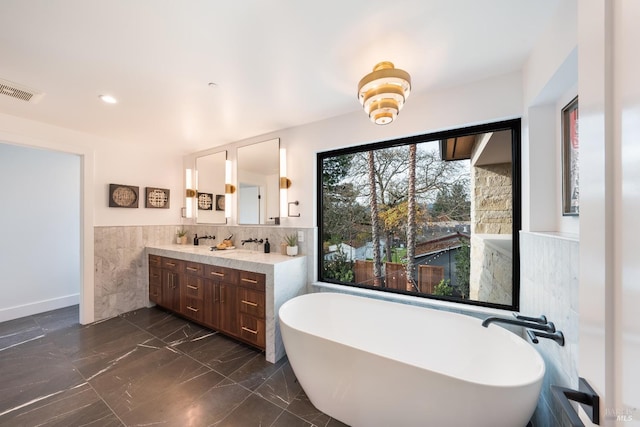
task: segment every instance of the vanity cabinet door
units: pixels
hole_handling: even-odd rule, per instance
[[[179,311],[180,307],[180,284],[181,274],[179,273],[167,270],[162,271],[163,276],[162,278],[161,305],[173,311]]]
[[[233,335],[238,335],[237,301],[236,288],[234,284],[221,283],[217,285],[219,294],[219,302],[217,306],[219,323],[219,329]]]
[[[205,323],[218,330],[237,336],[238,327],[237,310],[237,299],[236,290],[238,278],[238,271],[234,269],[212,265],[205,265],[204,273],[205,279],[204,291],[205,311]]]
[[[173,311],[180,312],[181,306],[180,297],[181,289],[180,289],[183,278],[184,265],[184,261],[175,259],[162,257],[161,261],[162,275],[162,293],[161,305]]]
[[[218,330],[220,329],[219,324],[219,288],[213,280],[206,278],[203,282],[203,322],[205,326]]]

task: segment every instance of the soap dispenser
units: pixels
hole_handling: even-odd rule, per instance
[[[264,248],[264,253],[270,253],[270,244],[268,240],[268,238],[265,239]]]
[[[194,242],[193,244],[197,246],[198,244],[199,246],[199,239],[197,234],[195,234],[193,242]]]

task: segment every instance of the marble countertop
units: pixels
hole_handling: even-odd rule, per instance
[[[267,253],[245,249],[217,250],[211,251],[209,245],[181,245],[173,244],[171,245],[162,245],[146,246],[147,253],[170,257],[179,257],[175,254],[180,254],[179,258],[191,261],[217,265],[219,264],[232,266],[231,264],[248,262],[273,266],[281,263],[292,262],[301,256],[293,257],[276,253]]]

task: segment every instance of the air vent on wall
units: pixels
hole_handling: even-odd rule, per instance
[[[44,93],[6,80],[0,79],[0,94],[4,95],[25,101],[32,103],[38,103],[42,98],[45,94]]]

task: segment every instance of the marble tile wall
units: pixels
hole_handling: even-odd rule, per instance
[[[188,231],[188,244],[192,245],[194,235],[216,235],[216,241],[201,241],[202,245],[212,245],[233,234],[233,240],[239,244],[242,239],[256,238],[269,239],[272,252],[278,251],[285,235],[303,231],[305,239],[299,245],[299,256],[307,256],[307,283],[311,282],[313,275],[313,261],[315,229],[311,228],[252,227],[238,226],[177,225],[167,225],[163,226],[114,226],[94,227],[94,255],[95,259],[94,280],[94,313],[96,321],[113,317],[126,312],[149,305],[148,292],[147,261],[144,256],[144,248],[148,245],[161,245],[176,244],[176,229],[183,228]],[[256,249],[255,245],[247,243],[247,249]]]
[[[549,387],[553,384],[576,389],[578,385],[578,301],[579,245],[577,237],[546,233],[520,232],[521,279],[521,314],[537,316],[543,314],[563,332],[566,342],[563,348],[551,340],[541,339],[535,347],[545,360],[546,370],[541,396],[536,411],[532,420],[534,427],[559,426],[571,426],[553,398]]]

